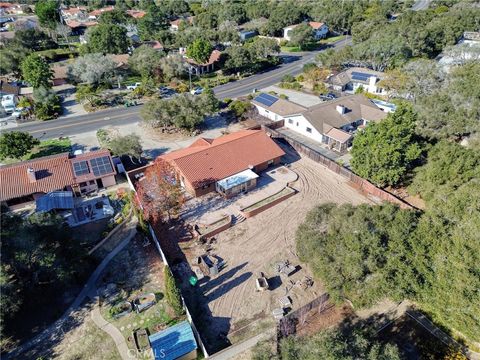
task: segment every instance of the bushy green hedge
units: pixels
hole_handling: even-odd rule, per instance
[[[165,291],[165,295],[167,302],[172,308],[177,316],[183,315],[184,311],[180,291],[177,286],[175,280],[171,271],[169,267],[165,265],[164,270]]]

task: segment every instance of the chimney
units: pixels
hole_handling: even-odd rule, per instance
[[[34,168],[28,167],[27,170],[27,176],[31,184],[37,181]]]
[[[345,110],[346,110],[345,106],[341,105],[337,105],[336,108],[337,112],[342,115],[345,114]]]
[[[371,76],[369,79],[369,86],[375,86],[375,85],[377,81],[377,77],[375,76]]]

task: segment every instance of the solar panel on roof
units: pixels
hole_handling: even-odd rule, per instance
[[[90,160],[90,162],[93,172],[95,176],[99,176],[113,172],[113,169],[110,160],[108,156],[104,156],[104,157],[95,158]]]
[[[372,75],[370,74],[358,72],[352,72],[352,79],[362,81],[368,81],[368,80]]]
[[[74,163],[73,162],[74,172],[76,176],[80,176],[86,174],[87,174],[90,172],[89,170],[87,161],[81,161],[79,162]]]
[[[268,94],[261,93],[261,94],[257,96],[254,100],[264,105],[269,106],[271,106],[279,99],[275,97]]]

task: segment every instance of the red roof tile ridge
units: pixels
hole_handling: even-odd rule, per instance
[[[32,164],[47,160],[64,157],[69,158],[69,154],[70,153],[67,152],[63,153],[45,156],[38,158],[23,161],[15,163],[3,165],[0,165],[0,170],[3,169],[25,166],[25,164]]]

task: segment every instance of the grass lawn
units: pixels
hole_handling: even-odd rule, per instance
[[[16,163],[21,161],[25,161],[42,157],[52,155],[58,154],[71,151],[71,143],[70,139],[66,138],[67,139],[55,139],[42,141],[39,145],[33,148],[30,152],[20,159],[14,159],[10,158],[2,159],[1,162],[3,164],[11,164]]]
[[[331,37],[324,39],[320,40],[320,44],[330,44],[343,39],[347,36],[343,35],[340,35],[338,36]]]
[[[71,152],[71,140],[67,138],[65,139],[56,139],[41,141],[40,145],[36,147],[28,154],[22,160],[28,160],[46,156],[67,152]]]

